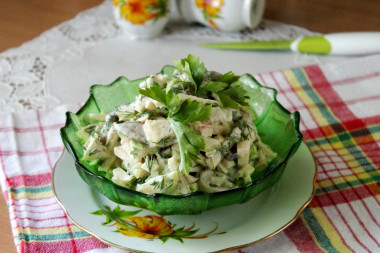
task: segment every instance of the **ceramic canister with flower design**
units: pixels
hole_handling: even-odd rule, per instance
[[[170,12],[169,0],[113,0],[113,13],[117,23],[121,28],[123,32],[133,38],[139,39],[140,38],[149,38],[154,37],[160,34],[169,20],[169,10]]]
[[[198,22],[222,31],[233,32],[239,31],[245,28],[255,28],[260,22],[264,12],[265,4],[265,0],[177,0],[177,4],[180,12],[185,21],[190,22]]]

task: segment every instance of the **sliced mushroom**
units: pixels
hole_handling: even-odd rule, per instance
[[[114,124],[115,129],[123,135],[131,139],[134,139],[141,142],[146,143],[146,138],[143,130],[143,126],[141,123],[137,122],[132,122],[128,121],[123,123],[118,124]]]

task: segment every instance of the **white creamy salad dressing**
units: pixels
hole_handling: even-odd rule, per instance
[[[218,83],[227,89],[231,84],[221,84],[221,74],[214,72],[205,72],[199,85],[191,85],[193,77],[178,69],[171,78],[164,74],[151,75],[140,84],[140,94],[133,103],[121,105],[114,111],[106,115],[91,115],[100,122],[80,129],[77,134],[85,149],[82,159],[98,165],[98,170],[105,172],[107,177],[118,185],[148,194],[159,193],[174,195],[186,194],[197,191],[214,192],[224,191],[245,185],[252,181],[252,175],[257,171],[265,170],[270,162],[276,155],[266,144],[262,143],[258,134],[247,106],[241,105],[225,106],[229,100],[222,101],[223,94],[212,88],[203,92],[199,92],[209,82]],[[195,111],[187,113],[186,109]],[[152,98],[157,95],[158,101]],[[199,118],[189,119],[194,116]]]

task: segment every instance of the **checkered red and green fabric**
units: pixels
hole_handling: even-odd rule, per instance
[[[285,70],[256,75],[257,80],[263,84],[278,89],[278,100],[290,111],[298,110],[301,115],[301,130],[304,136],[304,141],[312,152],[317,164],[318,173],[315,197],[297,220],[282,232],[262,243],[240,250],[244,252],[380,252],[380,83],[380,55],[359,58],[349,58],[345,61]],[[64,111],[78,107],[61,106],[45,111],[31,111],[19,113],[0,112],[0,172],[1,186],[9,208],[11,225],[18,250],[24,252],[123,252],[103,243],[81,230],[71,223],[54,198],[51,186],[51,172],[54,164],[63,150],[58,130],[64,122]]]

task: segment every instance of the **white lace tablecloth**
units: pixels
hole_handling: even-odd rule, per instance
[[[287,52],[277,52],[219,51],[198,47],[200,43],[219,41],[289,39],[313,33],[302,28],[267,20],[262,21],[259,27],[253,30],[248,29],[238,33],[222,33],[212,29],[194,24],[184,24],[175,13],[163,34],[159,37],[149,40],[132,41],[126,38],[113,20],[110,2],[106,0],[103,4],[81,13],[73,19],[55,27],[17,48],[10,49],[0,54],[0,168],[1,185],[10,210],[11,222],[17,248],[21,252],[37,252],[41,247],[45,250],[68,249],[64,252],[83,252],[91,250],[95,252],[119,252],[115,248],[107,246],[79,229],[69,221],[56,202],[51,190],[51,169],[63,149],[57,129],[64,123],[64,111],[70,108],[74,110],[87,99],[89,86],[96,84],[108,84],[122,75],[132,79],[160,71],[162,66],[172,64],[173,58],[183,58],[190,53],[199,56],[209,69],[224,72],[231,70],[238,74],[250,73],[254,74],[324,62],[338,61],[345,58],[325,56],[300,55]],[[365,66],[370,66],[379,58],[370,58],[359,63],[363,68],[356,68],[356,63],[352,61],[347,65],[328,65],[319,72],[319,68],[308,68],[298,71],[274,72],[256,75],[264,83],[282,90],[282,94],[291,93],[291,99],[296,96],[293,92],[305,83],[294,81],[302,76],[303,71],[313,77],[315,73],[324,72],[329,77],[333,78],[336,72],[348,76],[339,83],[361,82],[360,76],[368,76],[366,79],[377,78],[379,71],[375,69],[368,74]],[[309,244],[302,242],[301,230],[288,230],[288,234],[282,233],[263,243],[243,250],[249,252],[260,252],[267,250],[274,252],[283,252],[306,251],[301,246]],[[302,103],[290,104],[294,110],[301,110],[306,124],[303,129],[313,129],[317,125],[323,125],[325,121],[312,124],[311,116],[304,111],[309,100],[304,99]],[[322,79],[315,78],[312,82],[318,84]],[[297,223],[294,227],[306,228]],[[299,237],[297,244],[292,243]],[[330,93],[321,93],[328,97]],[[338,223],[335,228],[341,229]],[[295,74],[300,75],[292,79]]]

